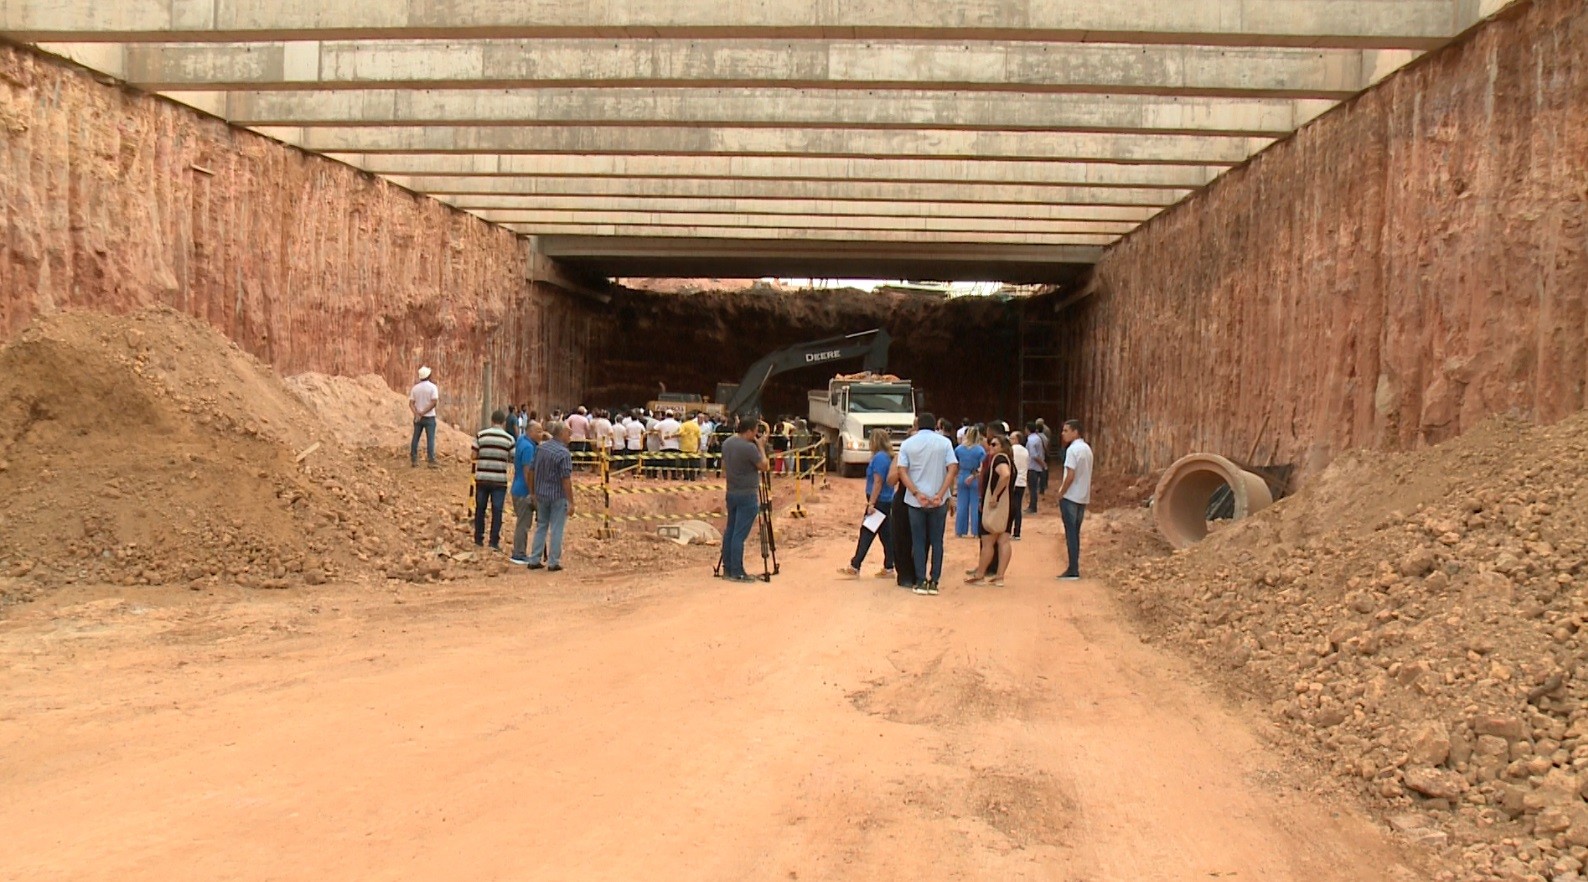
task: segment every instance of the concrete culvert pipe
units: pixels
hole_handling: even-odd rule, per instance
[[[1234,518],[1239,519],[1268,507],[1274,500],[1263,477],[1241,469],[1229,460],[1215,454],[1195,453],[1181,458],[1166,471],[1158,483],[1152,506],[1155,523],[1162,535],[1176,548],[1185,548],[1199,542],[1207,536],[1207,513],[1214,494],[1222,487],[1228,486],[1234,499]]]

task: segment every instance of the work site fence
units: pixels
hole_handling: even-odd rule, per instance
[[[599,521],[597,533],[603,538],[613,537],[620,527],[659,521],[705,520],[726,517],[720,506],[727,486],[722,481],[721,452],[689,453],[678,451],[615,451],[601,449],[573,452],[576,505],[573,518]],[[794,505],[788,516],[806,517],[803,502],[815,489],[815,479],[827,471],[828,460],[825,443],[818,443],[785,451],[768,451],[773,477],[793,483]],[[696,494],[715,493],[711,510],[680,513],[625,514],[614,509],[623,497]],[[666,484],[649,484],[648,480],[662,480]]]

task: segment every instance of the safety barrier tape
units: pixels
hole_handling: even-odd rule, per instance
[[[602,512],[577,512],[570,517],[577,519],[605,519],[612,522],[633,522],[695,520],[726,517],[724,512],[717,512],[653,515],[607,515]]]
[[[696,484],[691,485],[668,487],[613,487],[608,491],[614,495],[643,494],[668,494],[687,493],[705,491],[726,491],[726,484]]]

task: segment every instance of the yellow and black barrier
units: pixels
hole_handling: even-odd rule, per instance
[[[590,465],[589,473],[595,480],[574,480],[574,494],[600,498],[598,511],[575,511],[575,519],[600,519],[598,534],[603,539],[615,535],[614,524],[678,520],[722,518],[726,515],[720,511],[685,514],[622,515],[613,512],[613,497],[629,495],[655,495],[726,491],[725,483],[685,482],[676,486],[654,487],[615,482],[614,478],[646,469],[676,471],[687,471],[684,467],[661,465],[665,463],[687,462],[695,466],[697,474],[709,470],[720,471],[720,452],[692,453],[677,451],[638,451],[630,452],[599,450],[574,453],[574,462]],[[828,462],[825,444],[819,442],[803,447],[768,454],[792,463],[792,467],[777,477],[793,479],[795,498],[789,517],[807,517],[803,504],[806,491],[801,485],[808,479],[813,493],[815,476],[826,470]]]
[[[571,517],[579,519],[602,518],[606,521],[623,523],[632,522],[693,520],[700,520],[726,517],[725,512],[717,512],[652,515],[613,515],[603,512],[593,512],[587,513],[577,512]]]

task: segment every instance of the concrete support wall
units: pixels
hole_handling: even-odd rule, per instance
[[[1588,370],[1588,4],[1575,0],[1541,0],[1519,6],[1463,43],[1443,50],[1303,130],[1114,246],[1096,269],[1095,294],[1062,311],[1067,358],[1058,372],[1073,413],[1091,422],[1101,468],[1131,472],[1159,469],[1193,449],[1244,457],[1255,443],[1259,460],[1297,463],[1306,474],[1350,448],[1408,449],[1457,435],[1497,412],[1553,421],[1584,407]],[[1053,303],[1036,302],[1032,315],[1052,315]]]
[[[553,289],[527,289],[521,245],[513,234],[339,164],[312,157],[165,101],[117,88],[23,50],[0,45],[0,340],[15,334],[36,314],[75,307],[117,312],[164,304],[204,318],[240,345],[287,374],[309,370],[346,374],[378,373],[404,391],[419,363],[435,365],[447,400],[443,416],[468,427],[479,414],[483,358],[493,362],[496,397],[505,402],[566,393],[581,377],[548,375],[529,344],[548,323],[578,321],[583,307]]]

